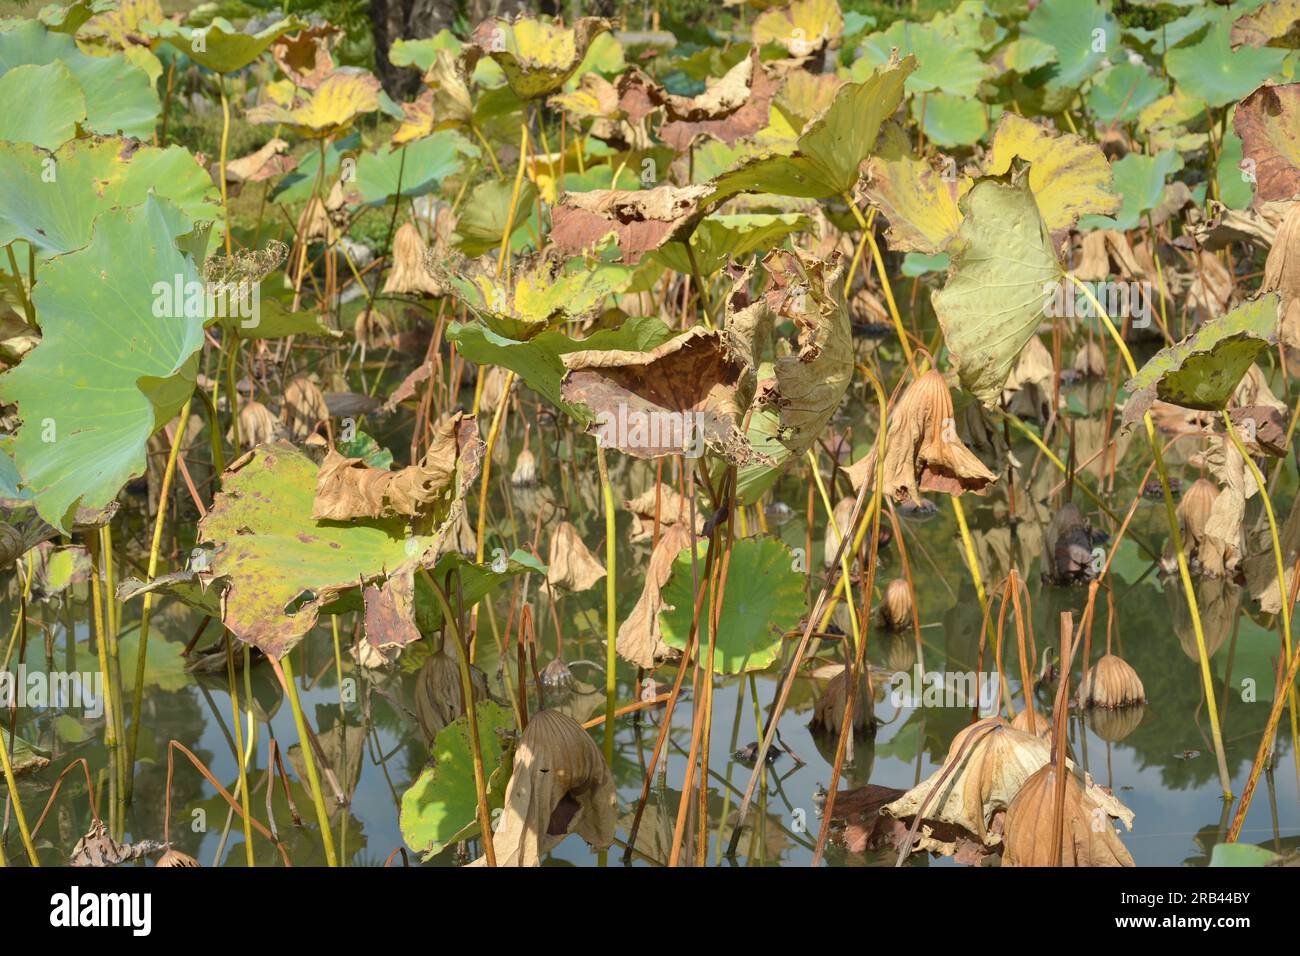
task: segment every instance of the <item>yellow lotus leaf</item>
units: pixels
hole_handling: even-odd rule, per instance
[[[1057,134],[1014,113],[1005,113],[995,133],[992,148],[984,173],[991,175],[1005,175],[1011,168],[1013,158],[1018,157],[1030,164],[1029,185],[1045,224],[1052,234],[1070,228],[1083,214],[1109,215],[1120,210],[1121,198],[1112,190],[1112,171],[1100,147],[1071,134]]]
[[[380,82],[367,71],[342,68],[323,81],[306,101],[291,108],[272,103],[259,105],[248,112],[249,121],[255,123],[283,123],[301,135],[310,138],[322,138],[341,131],[350,125],[357,116],[379,109]]]
[[[581,77],[578,87],[570,91],[552,96],[547,101],[551,107],[561,109],[575,119],[604,118],[613,118],[619,111],[619,98],[618,91],[614,85],[599,74],[594,72],[585,74]]]
[[[144,22],[158,23],[166,19],[159,0],[122,0],[114,8],[95,15],[86,22],[78,33],[81,38],[102,38],[112,45],[124,49],[140,36],[138,28]]]
[[[581,17],[570,28],[533,17],[522,16],[513,20],[491,18],[482,22],[474,31],[472,38],[479,51],[492,58],[501,68],[511,89],[521,98],[529,99],[547,95],[560,89],[582,62],[592,41],[601,34],[611,29],[611,23],[603,18]]]
[[[897,124],[889,123],[883,130],[875,153],[868,161],[861,190],[866,199],[884,215],[890,225],[886,237],[891,250],[935,254],[945,249],[958,232],[963,217],[957,202],[972,187],[972,179],[958,174],[954,164],[937,169],[927,160],[913,155],[907,136]]]
[[[775,43],[785,48],[794,57],[805,57],[814,55],[824,47],[839,39],[844,30],[844,19],[837,0],[796,0],[788,6],[766,11],[755,20],[752,31],[753,42],[757,47],[767,43]]]

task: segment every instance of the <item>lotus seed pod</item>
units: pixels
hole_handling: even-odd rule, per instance
[[[1100,658],[1088,672],[1079,687],[1078,698],[1083,706],[1112,708],[1145,702],[1145,693],[1142,682],[1132,667],[1119,656],[1108,654]]]
[[[911,624],[913,611],[911,592],[906,580],[901,578],[896,578],[890,582],[885,591],[880,610],[881,622],[885,628],[896,631],[904,629]]]
[[[1054,865],[1055,812],[1057,785],[1056,768],[1048,763],[1026,779],[1008,808],[1005,820],[1002,865],[1043,867]],[[1134,861],[1120,840],[1107,811],[1094,798],[1095,787],[1087,789],[1077,773],[1066,770],[1060,866],[1073,867],[1134,866]]]

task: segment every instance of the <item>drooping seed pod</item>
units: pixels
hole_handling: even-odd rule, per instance
[[[321,423],[329,419],[330,415],[323,394],[318,386],[305,376],[297,376],[286,386],[283,398],[281,417],[293,441],[302,441],[317,431]]]
[[[194,857],[169,847],[155,863],[155,868],[174,867],[201,867],[199,861]]]
[[[552,533],[549,554],[547,580],[547,585],[577,592],[585,591],[606,575],[606,570],[585,545],[574,525],[566,521],[559,524]]]
[[[815,703],[812,728],[838,734],[843,725],[844,712],[848,699],[847,691],[848,669],[844,667],[830,679]],[[873,722],[872,704],[867,695],[871,682],[868,675],[858,679],[853,714],[853,728],[860,731]]]
[[[911,591],[905,579],[897,578],[892,580],[886,588],[879,611],[881,624],[886,630],[901,631],[912,623],[913,609]]]
[[[538,471],[534,455],[528,448],[524,448],[518,454],[511,477],[511,485],[518,488],[534,487],[538,481]]]
[[[1145,692],[1142,682],[1132,667],[1120,657],[1112,654],[1105,654],[1091,667],[1079,687],[1078,698],[1082,706],[1091,707],[1117,708],[1145,702]]]
[[[542,685],[549,690],[565,693],[573,687],[574,681],[574,676],[568,665],[558,657],[549,662],[539,675]]]
[[[415,689],[415,714],[427,740],[432,741],[437,733],[463,713],[461,678],[459,665],[453,653],[444,648],[425,662],[416,676]],[[487,678],[480,669],[470,666],[471,686],[475,702],[489,699]]]
[[[1177,509],[1177,515],[1189,558],[1195,559],[1205,537],[1206,528],[1215,502],[1221,494],[1219,487],[1213,482],[1205,478],[1198,478],[1184,493]]]
[[[279,421],[265,405],[255,400],[249,400],[239,408],[239,437],[244,448],[251,448],[283,437],[284,430]]]
[[[408,294],[437,296],[446,293],[443,288],[425,268],[426,247],[417,227],[411,222],[405,222],[394,235],[392,250],[392,266],[386,278],[383,290],[386,294]]]
[[[1055,860],[1057,775],[1055,765],[1046,764],[1027,779],[1008,807],[1004,825],[1002,866],[1053,866]],[[1088,787],[1076,771],[1066,770],[1060,865],[1071,867],[1134,866],[1134,861],[1121,841],[1112,823],[1109,809],[1097,802],[1098,787]]]

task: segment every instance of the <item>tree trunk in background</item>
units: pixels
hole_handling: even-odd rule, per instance
[[[393,66],[389,61],[389,51],[393,42],[400,39],[430,38],[443,28],[452,28],[455,11],[455,0],[371,0],[370,6],[375,44],[376,71],[386,92],[397,102],[412,99],[420,85],[421,78],[417,70]]]

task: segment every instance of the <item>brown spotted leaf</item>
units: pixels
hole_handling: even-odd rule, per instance
[[[1300,193],[1300,82],[1277,86],[1265,85],[1258,88],[1237,105],[1233,121],[1234,130],[1241,139],[1245,160],[1253,162],[1256,201],[1261,202],[1291,199]]]
[[[707,184],[678,187],[663,185],[647,190],[598,190],[567,194],[552,212],[551,242],[562,251],[571,255],[589,249],[611,234],[615,237],[622,262],[637,263],[644,253],[658,248],[670,240],[685,238],[697,220],[707,211],[701,206],[712,190]]]

